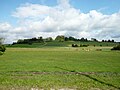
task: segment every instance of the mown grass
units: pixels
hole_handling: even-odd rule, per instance
[[[98,89],[106,90],[107,89],[113,89],[111,90],[119,89],[120,85],[120,56],[120,52],[118,51],[110,51],[110,47],[96,47],[78,48],[63,47],[61,48],[7,48],[5,54],[0,56],[0,89],[6,89],[10,88],[21,89],[28,89],[28,90],[32,88],[46,89],[50,90],[51,89],[56,89],[65,88],[81,90]],[[97,51],[95,50],[99,48],[102,48],[102,51]],[[89,49],[91,51],[85,51]]]

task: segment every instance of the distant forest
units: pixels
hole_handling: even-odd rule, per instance
[[[27,44],[31,45],[33,43],[39,43],[48,42],[57,41],[61,42],[68,41],[75,41],[88,42],[92,41],[97,42],[116,42],[113,40],[106,40],[98,41],[97,39],[93,38],[91,38],[91,40],[86,39],[88,38],[82,38],[78,39],[71,36],[70,37],[66,37],[62,35],[58,35],[54,40],[52,37],[45,38],[41,37],[36,37],[28,39],[20,39],[16,42],[13,42],[13,46],[15,44]]]

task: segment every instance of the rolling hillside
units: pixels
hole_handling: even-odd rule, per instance
[[[86,42],[72,41],[66,41],[62,42],[56,41],[53,41],[49,42],[43,42],[39,43],[25,44],[18,44],[10,45],[6,45],[6,47],[15,47],[28,48],[36,48],[49,47],[71,47],[73,43],[74,44],[77,44],[79,47],[82,43],[82,45],[97,46],[102,46],[100,47],[105,46],[112,47],[118,44],[119,43],[107,42],[91,42],[93,41]]]

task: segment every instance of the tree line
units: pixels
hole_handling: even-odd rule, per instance
[[[57,38],[53,39],[52,37],[45,38],[41,37],[36,38],[36,37],[29,39],[20,39],[16,42],[13,42],[13,46],[15,44],[30,44],[31,45],[33,43],[41,43],[46,42],[57,41],[61,42],[68,41],[76,41],[87,42],[92,41],[96,42],[100,42],[101,41],[96,40],[98,39],[92,38],[91,39],[91,40],[86,39],[88,38],[83,38],[83,37],[78,39],[78,38],[73,37],[71,36],[67,37],[63,35],[59,35],[55,37]],[[111,42],[116,42],[113,40],[102,40],[101,42]]]

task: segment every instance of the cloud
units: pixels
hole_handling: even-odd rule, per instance
[[[10,37],[11,41],[14,41],[20,38],[29,38],[41,36],[46,37],[54,37],[61,34],[64,35],[68,36],[72,36],[80,38],[82,37],[89,38],[89,39],[93,37],[99,39],[99,40],[106,39],[114,39],[119,41],[120,39],[120,37],[118,37],[120,32],[120,12],[117,12],[110,15],[106,15],[96,10],[92,10],[87,13],[83,13],[78,9],[75,8],[70,5],[69,0],[58,0],[58,5],[54,6],[49,6],[37,4],[33,4],[29,3],[23,4],[14,11],[12,15],[14,17],[12,18],[17,18],[18,22],[16,27],[11,26],[9,23],[4,23],[0,24],[0,32],[6,32],[9,38],[7,38],[8,42]],[[9,35],[12,34],[12,37]]]
[[[0,38],[4,38],[10,40],[9,39],[11,38],[9,38],[11,29],[12,29],[12,26],[7,22],[3,22],[5,23],[0,23]],[[6,43],[9,42],[6,40],[5,44]]]
[[[4,23],[0,23],[0,32],[3,33],[7,32],[12,26],[8,23],[6,22]]]
[[[69,0],[57,0],[58,4],[60,7],[60,8],[64,8],[64,9],[68,8],[68,9],[72,6],[69,4]]]
[[[50,10],[50,7],[42,5],[36,4],[31,4],[27,3],[22,5],[15,10],[17,11],[13,13],[13,16],[19,18],[30,18],[39,17],[47,15],[47,14]]]

